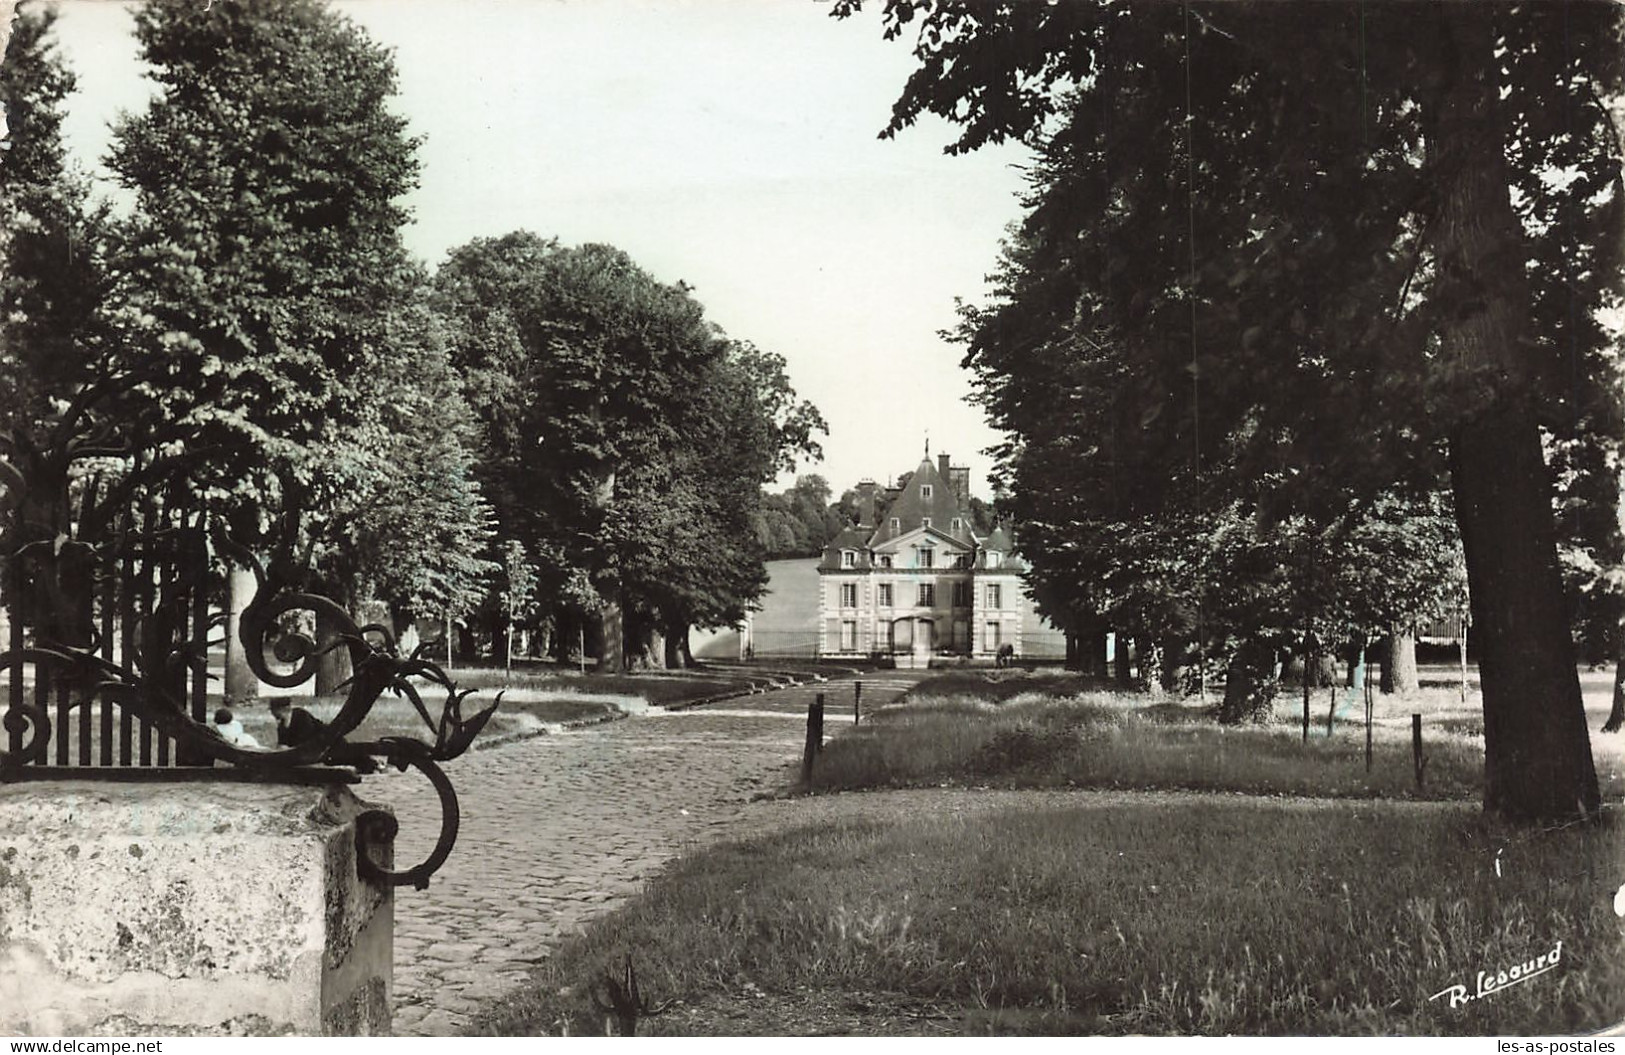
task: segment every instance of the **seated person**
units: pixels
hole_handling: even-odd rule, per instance
[[[260,748],[261,746],[255,737],[245,731],[241,723],[228,708],[222,707],[214,713],[214,731],[229,743],[235,746],[250,748]]]
[[[270,710],[277,723],[277,744],[283,747],[297,747],[320,735],[326,724],[302,707],[293,707],[288,697],[277,697],[270,702]]]

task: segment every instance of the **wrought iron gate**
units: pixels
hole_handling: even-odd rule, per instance
[[[440,837],[428,859],[402,872],[380,866],[381,847],[397,833],[393,815],[371,810],[358,821],[359,871],[378,882],[424,886],[455,843],[460,814],[456,793],[439,765],[465,752],[498,705],[463,716],[464,698],[443,668],[420,656],[401,656],[390,627],[358,624],[328,597],[298,589],[286,542],[269,571],[203,510],[166,492],[123,489],[73,467],[68,457],[47,458],[16,435],[0,439],[0,506],[9,512],[0,543],[0,594],[6,619],[0,677],[5,693],[0,780],[249,780],[292,783],[354,782],[385,764],[418,770],[436,787],[442,810]],[[240,642],[253,673],[270,685],[293,689],[313,679],[325,650],[345,649],[354,670],[338,713],[300,743],[266,748],[244,747],[224,739],[210,723],[209,649],[224,644],[223,588],[226,562],[252,568],[259,588],[241,617]],[[349,740],[384,691],[408,700],[425,724],[430,740],[393,735],[362,743]],[[340,631],[325,647],[300,628],[317,616]],[[445,693],[437,717],[424,699],[424,692]]]

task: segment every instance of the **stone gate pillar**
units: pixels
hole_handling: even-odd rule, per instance
[[[51,781],[0,784],[0,1035],[348,1035],[389,1033],[392,992],[393,893],[357,876],[355,818],[367,808],[344,784],[322,787],[253,783]]]

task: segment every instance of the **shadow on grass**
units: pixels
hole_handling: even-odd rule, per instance
[[[1505,827],[1464,806],[1214,799],[1181,805],[1112,797],[1065,807],[956,813],[925,808],[894,821],[834,820],[699,853],[654,880],[643,896],[566,941],[523,989],[503,999],[476,1023],[476,1031],[495,1034],[602,1032],[585,985],[630,952],[651,998],[679,1000],[675,1011],[645,1024],[652,1033],[920,1033],[896,1007],[934,1008],[940,1032],[1164,1034],[1559,1034],[1611,1025],[1625,1015],[1625,942],[1603,888],[1613,889],[1625,840],[1618,820],[1550,832]],[[1553,951],[1560,941],[1559,968],[1457,1008],[1429,996]]]

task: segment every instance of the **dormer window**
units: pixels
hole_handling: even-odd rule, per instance
[[[892,532],[896,532],[900,530],[900,518],[896,517],[891,517],[889,520],[889,528]]]
[[[891,568],[893,565],[893,559],[891,555],[888,554],[879,556],[879,563],[882,568]]]
[[[951,529],[952,533],[957,534],[961,532],[963,522],[961,518],[956,517],[951,520]]]
[[[923,484],[921,488],[921,498],[928,501],[933,498],[933,486],[928,484]]]
[[[856,555],[855,551],[847,550],[843,550],[841,554],[841,566],[848,569],[856,567]]]
[[[921,528],[930,528],[932,524],[930,517],[922,517]]]
[[[986,557],[986,566],[989,568],[996,568],[1000,566],[1001,553],[998,551],[988,551]]]

